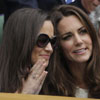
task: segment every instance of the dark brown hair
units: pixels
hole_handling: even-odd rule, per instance
[[[28,77],[27,76],[28,73],[27,68],[31,68],[31,57],[32,51],[35,45],[36,40],[39,32],[45,20],[50,20],[50,18],[47,13],[39,9],[25,8],[22,9],[20,9],[12,14],[9,18],[5,26],[3,34],[3,37],[0,49],[0,86],[1,92],[14,92],[22,87],[22,78]]]
[[[87,15],[80,9],[76,7],[68,5],[61,5],[61,6],[54,8],[51,13],[52,20],[55,26],[55,34],[58,35],[59,35],[59,33],[57,29],[57,26],[62,19],[64,17],[72,15],[78,16],[76,17],[79,18],[79,19],[87,29],[90,35],[92,42],[93,46],[93,50],[92,55],[88,62],[87,61],[87,65],[85,69],[84,78],[85,84],[87,85],[89,92],[89,97],[96,98],[100,98],[100,54],[99,56],[100,51],[100,47],[97,35],[95,30]],[[76,87],[75,80],[70,71],[68,68],[67,62],[64,57],[63,51],[61,50],[59,41],[58,40],[58,45],[56,50],[54,52],[52,59],[50,61],[49,67],[49,71],[48,76],[45,82],[44,89],[43,91],[47,94],[56,95],[73,96],[71,97],[75,96],[75,91]]]

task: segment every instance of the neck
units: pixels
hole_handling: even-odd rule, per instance
[[[76,82],[76,85],[81,88],[86,88],[86,86],[84,82],[84,71],[86,64],[87,63],[79,63],[71,62],[69,65],[70,70],[72,74],[75,78]]]

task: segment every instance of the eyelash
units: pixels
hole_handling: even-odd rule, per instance
[[[62,40],[69,40],[72,36],[73,35],[69,35],[62,37]]]
[[[87,30],[85,29],[81,29],[79,33],[82,34],[86,34],[87,32]]]
[[[87,34],[88,30],[87,32],[87,29],[83,28],[85,29],[81,29],[79,32],[79,34],[83,35],[86,34]],[[72,34],[69,34],[63,37],[62,36],[62,40],[69,40],[72,36]]]
[[[69,40],[72,36],[72,34],[70,34],[61,38],[63,39],[61,40]],[[87,33],[87,30],[85,29],[81,29],[79,33],[82,34],[82,35]]]

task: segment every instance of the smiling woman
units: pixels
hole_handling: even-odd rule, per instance
[[[61,41],[61,46],[65,55],[66,55],[67,59],[68,59],[72,62],[78,63],[83,62],[81,63],[88,61],[89,57],[90,58],[92,51],[92,41],[88,32],[86,28],[75,15],[71,15],[67,17],[65,17],[59,22],[58,26],[58,30],[60,34],[63,37],[58,36],[61,38],[60,43]]]
[[[44,91],[45,93],[55,95],[61,95],[74,97],[89,98],[100,98],[100,53],[100,46],[96,32],[91,22],[88,17],[83,11],[76,7],[67,5],[62,5],[58,7],[53,9],[51,13],[52,20],[54,24],[55,28],[55,34],[57,35],[58,39],[57,45],[57,49],[54,53],[50,62],[49,69],[50,67],[51,72],[49,71],[48,75],[47,82],[44,86],[46,91]],[[50,88],[48,87],[52,87],[52,89]]]
[[[25,8],[23,8],[13,13],[9,18],[5,26],[3,34],[3,40],[1,44],[0,51],[0,79],[3,81],[0,81],[0,86],[1,92],[19,93],[34,94],[39,94],[39,93],[41,89],[48,72],[45,70],[48,65],[50,57],[53,51],[53,45],[55,45],[56,41],[56,37],[54,37],[54,28],[49,16],[47,13],[39,9]]]

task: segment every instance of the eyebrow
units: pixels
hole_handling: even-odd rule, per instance
[[[58,36],[62,37],[70,34],[72,32],[67,32],[61,35]],[[79,28],[78,31],[82,31],[80,30],[86,27],[83,26]]]
[[[62,35],[63,36],[68,35],[72,32],[67,32]]]
[[[80,31],[82,29],[86,27],[83,26],[79,28],[78,31]]]

